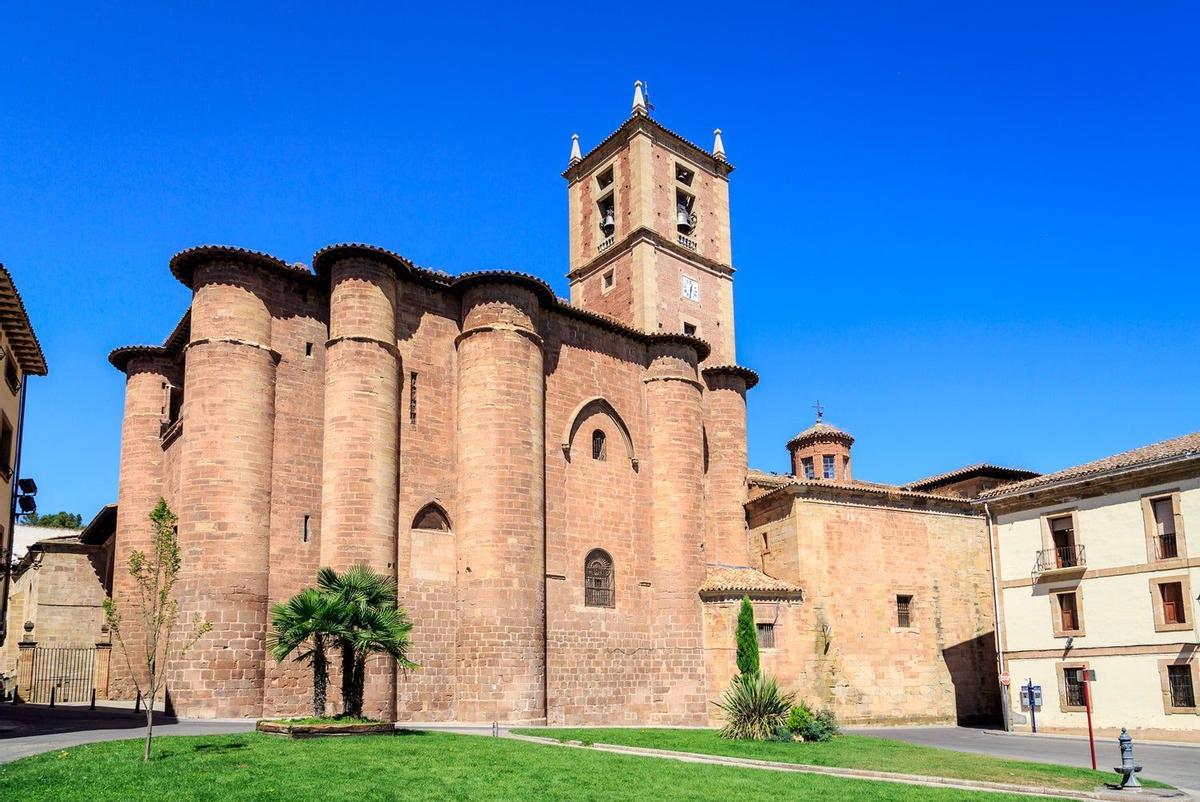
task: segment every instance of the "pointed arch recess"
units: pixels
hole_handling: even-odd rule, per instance
[[[581,403],[574,411],[570,417],[567,429],[563,432],[562,449],[567,462],[571,462],[571,450],[575,438],[584,421],[592,415],[598,413],[604,414],[611,419],[618,431],[625,446],[628,458],[633,469],[638,470],[638,461],[628,427],[612,405],[605,399],[601,397],[595,397]]]
[[[420,508],[413,519],[411,528],[429,531],[441,531],[448,532],[453,531],[449,517],[443,507],[435,501],[431,501]]]

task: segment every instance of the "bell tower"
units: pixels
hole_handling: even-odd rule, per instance
[[[631,117],[590,152],[582,156],[577,135],[573,137],[569,166],[563,174],[568,183],[570,231],[570,292],[573,305],[609,316],[645,332],[691,334],[708,342],[713,350],[706,364],[735,364],[728,178],[734,167],[727,161],[719,128],[710,153],[652,120],[642,82],[636,82]]]

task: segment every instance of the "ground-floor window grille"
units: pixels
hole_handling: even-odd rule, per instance
[[[1063,670],[1066,703],[1068,707],[1085,707],[1085,700],[1083,668],[1067,668]]]
[[[757,623],[756,628],[758,644],[760,648],[775,648],[775,628],[773,623]]]
[[[1190,666],[1186,665],[1172,665],[1167,667],[1171,706],[1178,708],[1192,708],[1196,707],[1195,695]]]

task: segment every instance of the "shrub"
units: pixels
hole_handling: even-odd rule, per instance
[[[720,732],[721,737],[732,739],[767,740],[773,738],[780,729],[784,729],[794,695],[781,692],[775,679],[760,673],[735,675],[721,701],[716,704],[724,712],[726,723]]]
[[[830,710],[824,709],[814,713],[805,702],[801,701],[793,706],[787,720],[787,728],[794,735],[798,735],[806,742],[824,742],[829,741],[840,732],[834,713]]]
[[[735,634],[736,642],[736,661],[739,672],[744,675],[758,673],[760,668],[760,655],[753,607],[748,596],[744,596],[740,605]]]
[[[804,732],[810,727],[813,721],[813,714],[811,710],[805,702],[799,701],[792,708],[789,714],[787,722],[787,727],[790,733],[803,737]]]

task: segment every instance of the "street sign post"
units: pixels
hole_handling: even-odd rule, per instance
[[[1096,674],[1094,670],[1083,670],[1083,687],[1087,720],[1090,752],[1092,769],[1097,771],[1097,764],[1092,719],[1092,707],[1090,685],[1096,678]]]

